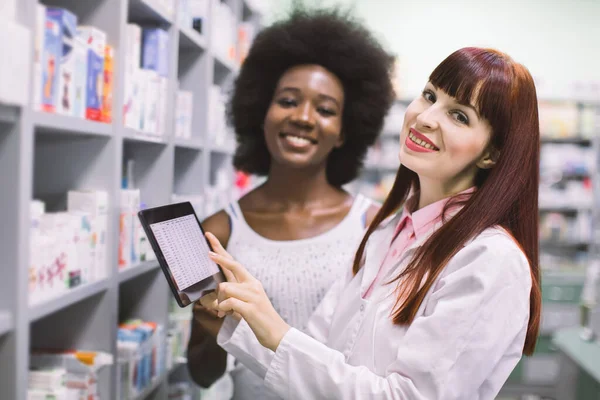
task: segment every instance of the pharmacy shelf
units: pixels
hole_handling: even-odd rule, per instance
[[[119,283],[122,283],[138,277],[148,272],[156,270],[159,266],[158,261],[146,261],[134,266],[124,269],[119,272],[118,277]]]
[[[499,398],[506,396],[522,396],[525,394],[529,394],[542,397],[551,399],[555,398],[556,393],[556,389],[554,385],[531,384],[521,384],[507,383],[501,390],[499,394]]]
[[[227,59],[222,55],[219,53],[215,53],[214,56],[215,61],[218,66],[227,70],[231,73],[237,73],[238,69],[238,68],[233,61]]]
[[[173,20],[173,16],[155,0],[129,0],[129,15],[131,20],[138,21],[143,21],[147,22],[151,21],[159,23],[172,24]]]
[[[192,28],[184,27],[179,26],[179,30],[180,34],[179,39],[179,47],[183,49],[190,49],[203,50],[207,48],[207,44],[206,37],[200,34]]]
[[[590,242],[578,241],[572,241],[566,240],[562,241],[556,240],[541,240],[540,243],[540,247],[544,248],[567,249],[574,249],[585,250],[590,246]]]
[[[11,124],[16,122],[19,116],[19,108],[15,106],[6,105],[0,103],[0,124]]]
[[[176,147],[180,148],[196,150],[200,150],[204,149],[204,145],[202,140],[194,139],[173,138],[173,143]]]
[[[168,371],[167,371],[154,379],[151,384],[146,387],[145,389],[135,397],[133,398],[136,400],[144,400],[148,398],[161,384],[165,382],[168,376]]]
[[[571,144],[586,145],[590,145],[593,139],[580,136],[564,137],[551,137],[542,135],[541,140],[542,144]]]
[[[15,368],[0,368],[0,399],[26,399],[27,393],[30,349],[37,346],[54,346],[58,348],[82,348],[109,352],[116,358],[118,324],[127,319],[154,321],[168,329],[169,307],[172,295],[157,262],[145,262],[122,271],[118,267],[122,178],[125,166],[131,161],[134,186],[140,191],[140,201],[148,207],[171,203],[173,194],[192,195],[205,193],[221,169],[230,169],[232,148],[211,150],[207,115],[213,84],[229,90],[239,67],[214,48],[219,38],[213,41],[181,23],[176,16],[179,0],[20,0],[15,2],[20,22],[30,30],[34,39],[39,32],[36,9],[40,4],[65,8],[77,15],[79,24],[92,26],[106,33],[107,42],[114,47],[112,123],[104,123],[41,111],[29,103],[22,108],[0,104],[0,168],[14,173],[4,175],[4,186],[14,188],[1,193],[0,236],[7,238],[0,245],[5,260],[0,269],[6,279],[0,281],[0,351],[0,365],[15,365]],[[48,213],[66,210],[66,192],[70,190],[101,190],[107,193],[109,201],[105,240],[107,278],[67,290],[54,297],[30,304],[30,281],[31,267],[30,200],[39,198],[45,201]],[[123,74],[127,69],[129,23],[164,29],[168,33],[167,64],[167,97],[165,136],[157,137],[124,127],[122,111],[128,81]],[[172,137],[176,127],[175,102],[177,89],[193,93],[192,140]],[[259,26],[261,17],[239,0],[223,0],[231,8],[237,23],[248,22]],[[102,400],[117,398],[118,379],[115,368],[111,368],[98,387]],[[166,398],[169,370],[136,398]],[[217,29],[211,29],[211,23],[215,23],[214,7],[209,7],[205,31],[218,36],[226,28],[217,22]],[[29,73],[33,78],[39,69],[31,63]],[[30,101],[35,88],[31,84]],[[33,39],[29,51],[33,55]],[[182,364],[174,364],[179,372]],[[174,7],[166,6],[171,1]]]
[[[581,327],[575,327],[569,328],[556,332],[552,339],[552,343],[578,365],[582,369],[586,372],[598,382],[600,383],[600,343],[584,341],[580,338]]]
[[[122,128],[122,136],[125,140],[133,142],[162,144],[166,146],[168,138],[164,136],[153,135],[140,131],[128,128]]]
[[[539,211],[542,212],[575,213],[579,212],[588,211],[592,209],[591,205],[589,206],[556,206],[544,204],[540,204],[539,207]]]
[[[112,136],[112,125],[110,124],[72,117],[38,111],[33,114],[34,125],[37,132],[42,133],[65,134],[75,134],[97,136],[104,136],[108,137]]]
[[[34,303],[29,306],[29,316],[30,322],[32,322],[48,316],[56,312],[76,304],[84,300],[104,292],[109,288],[110,280],[108,279],[104,279],[99,281],[82,285],[67,291],[65,293],[50,299]]]
[[[13,330],[13,321],[12,316],[9,312],[5,311],[0,311],[0,337],[5,334],[8,333]]]
[[[228,155],[233,155],[236,149],[231,146],[221,145],[212,144],[210,151],[213,153]]]

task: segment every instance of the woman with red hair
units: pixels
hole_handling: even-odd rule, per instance
[[[538,209],[539,131],[537,96],[533,80],[526,68],[499,51],[477,48],[463,48],[450,55],[432,72],[421,96],[415,99],[407,109],[401,135],[400,165],[393,188],[364,236],[346,278],[335,284],[313,315],[306,334],[288,326],[274,310],[259,281],[224,251],[213,235],[207,234],[216,252],[210,256],[223,267],[229,281],[219,286],[218,293],[205,296],[201,303],[226,315],[217,343],[265,380],[265,384],[285,399],[494,399],[522,355],[533,353],[539,329],[541,300],[538,258]]]

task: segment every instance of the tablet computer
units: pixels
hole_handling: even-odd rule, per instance
[[[183,202],[143,210],[138,213],[138,217],[176,300],[180,307],[184,307],[196,301],[206,294],[216,289],[217,284],[226,280],[219,266],[209,258],[208,252],[212,249],[190,202]]]

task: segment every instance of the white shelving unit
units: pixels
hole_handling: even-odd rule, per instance
[[[208,91],[211,84],[230,85],[239,68],[233,60],[223,59],[211,45],[210,14],[203,35],[186,26],[179,26],[176,9],[172,16],[154,0],[38,0],[45,5],[62,7],[76,14],[80,25],[94,25],[107,33],[107,43],[114,47],[114,82],[112,123],[107,124],[36,111],[31,106],[20,108],[0,105],[0,169],[5,172],[0,175],[0,222],[0,252],[3,256],[0,272],[4,278],[0,283],[0,365],[11,367],[0,368],[0,399],[26,399],[30,349],[43,347],[96,350],[116,354],[117,325],[128,318],[139,318],[168,326],[170,291],[156,261],[143,263],[120,271],[117,264],[119,202],[123,161],[131,159],[135,161],[134,176],[143,203],[150,207],[170,203],[172,194],[199,195],[214,181],[215,169],[231,163],[231,149],[221,149],[210,144],[207,120]],[[37,304],[29,304],[28,285],[30,200],[37,198],[44,200],[50,211],[65,209],[67,191],[78,189],[94,189],[106,191],[110,200],[107,242],[109,273],[105,279],[79,286],[59,296]],[[124,93],[125,47],[126,25],[129,21],[143,26],[160,27],[168,31],[170,49],[167,124],[167,135],[158,139],[124,127],[122,114]],[[175,93],[179,82],[180,89],[194,92],[192,140],[173,138]],[[16,1],[18,22],[34,31],[37,0]],[[98,380],[103,400],[117,399],[117,373],[115,364]],[[136,399],[167,399],[168,378],[172,371],[166,371]],[[261,16],[252,12],[245,0],[223,0],[233,9],[239,22],[249,21],[259,26]],[[33,81],[33,65],[30,72]]]

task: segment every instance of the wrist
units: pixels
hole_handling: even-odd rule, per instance
[[[283,321],[282,320],[280,326],[276,329],[274,330],[274,334],[271,343],[271,344],[267,347],[275,353],[277,349],[285,336],[291,328],[288,324]]]

